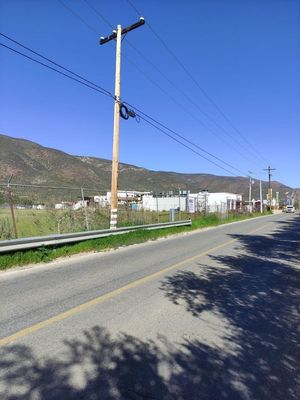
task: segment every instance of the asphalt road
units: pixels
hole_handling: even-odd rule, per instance
[[[259,218],[104,253],[79,256],[45,265],[0,273],[0,398],[4,400],[97,399],[119,399],[130,400],[151,399],[162,400],[185,399],[229,400],[300,399],[300,216],[282,214]]]

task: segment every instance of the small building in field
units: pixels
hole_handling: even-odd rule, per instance
[[[227,192],[211,193],[207,191],[203,191],[201,192],[188,195],[187,199],[188,207],[187,206],[188,211],[192,213],[197,212],[218,213],[218,212],[222,213],[230,211],[234,211],[240,208],[242,200],[242,195]]]
[[[100,207],[107,207],[111,204],[108,201],[107,196],[105,195],[96,195],[98,196],[94,196],[94,203]]]
[[[144,195],[148,195],[152,192],[132,191],[123,191],[119,190],[118,193],[118,203],[121,204],[140,203]],[[109,205],[111,204],[111,192],[107,192],[106,198]]]
[[[43,204],[40,204],[36,205],[32,205],[32,209],[39,210],[45,210],[46,208],[47,207]]]
[[[142,198],[142,202],[140,203],[138,208],[144,209],[145,210],[161,212],[162,211],[168,211],[171,209],[176,209],[182,211],[186,211],[186,197],[184,196],[175,196],[165,197],[149,195],[148,193],[148,195],[144,195]]]

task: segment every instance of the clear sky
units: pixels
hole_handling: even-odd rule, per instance
[[[267,173],[263,169],[270,165],[275,168],[274,179],[293,187],[300,187],[300,1],[296,0],[143,0],[129,0],[147,21],[145,25],[129,33],[122,43],[121,99],[134,105],[171,129],[225,162],[211,159],[236,175],[246,175],[250,169],[256,179],[267,179]],[[1,114],[0,133],[30,140],[77,155],[88,155],[111,159],[112,145],[113,100],[36,64],[0,46],[0,110]],[[108,35],[118,23],[124,27],[138,21],[138,15],[126,0],[0,0],[0,31],[16,40],[105,88],[110,92],[114,92],[115,50],[114,43],[99,46],[99,37]],[[130,119],[121,121],[120,161],[155,170],[226,175],[230,174],[174,141],[145,122]],[[28,52],[1,36],[0,42],[30,55]],[[156,35],[160,37],[180,62],[179,64]],[[207,158],[211,157],[185,142]]]

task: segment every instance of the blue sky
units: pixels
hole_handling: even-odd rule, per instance
[[[145,25],[129,33],[122,43],[121,95],[123,100],[134,105],[171,129],[225,162],[212,160],[237,175],[246,175],[250,169],[256,178],[267,180],[267,174],[263,169],[270,165],[275,168],[274,179],[293,187],[300,187],[300,2],[296,0],[183,0],[150,1],[130,0],[146,20]],[[1,88],[0,109],[0,133],[23,138],[76,155],[88,155],[111,159],[112,145],[113,100],[42,67],[0,46],[0,84]],[[104,1],[98,0],[0,0],[0,31],[5,34],[91,80],[110,91],[114,92],[115,51],[114,43],[99,46],[99,37],[109,35],[112,31],[99,14],[115,27],[118,23],[124,27],[138,21],[138,15],[126,0]],[[143,121],[121,120],[120,141],[120,161],[155,170],[226,175],[230,174],[185,148]],[[147,21],[155,32],[173,52],[193,78],[189,76],[170,54],[149,28]],[[25,51],[1,36],[0,42],[21,51]],[[193,149],[211,159],[198,149]],[[209,101],[203,90],[213,101]],[[227,119],[220,112],[220,108]]]

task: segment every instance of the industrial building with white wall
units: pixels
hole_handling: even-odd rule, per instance
[[[191,213],[200,212],[221,212],[234,211],[239,208],[242,200],[242,195],[224,192],[220,193],[210,193],[206,191],[195,193],[188,193],[184,196],[162,196],[155,196],[147,192],[138,192],[132,191],[128,192],[120,191],[118,193],[119,204],[126,202],[132,203],[132,209],[154,211],[168,211],[171,209],[176,209],[182,211],[187,211]],[[109,191],[106,196],[101,196],[94,200],[104,206],[109,206],[111,197]]]

